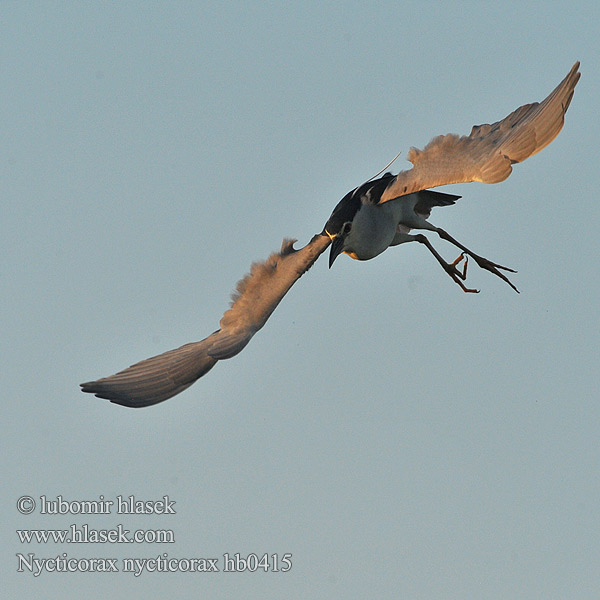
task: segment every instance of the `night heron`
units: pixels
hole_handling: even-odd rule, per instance
[[[343,252],[358,260],[370,260],[391,246],[414,241],[424,244],[451,277],[466,292],[477,291],[465,287],[466,265],[469,255],[481,267],[500,277],[516,290],[502,271],[514,271],[477,255],[440,228],[427,221],[433,207],[452,205],[460,197],[428,190],[446,184],[473,182],[496,183],[509,177],[513,165],[539,152],[558,135],[580,75],[578,61],[564,79],[543,102],[523,105],[497,123],[474,126],[469,136],[445,135],[435,137],[422,151],[412,147],[407,158],[414,166],[394,176],[389,173],[365,183],[348,193],[335,208],[321,233],[314,236],[306,246],[296,251],[291,240],[284,240],[281,251],[270,256],[266,261],[253,264],[250,273],[238,283],[231,307],[222,317],[219,329],[201,341],[192,343],[140,362],[112,376],[81,384],[82,390],[124,406],[143,407],[161,402],[183,391],[211,369],[218,361],[233,357],[245,347],[256,332],[260,330],[288,290],[331,244],[329,266]],[[432,231],[461,249],[461,255],[452,263],[446,263],[425,235],[409,233],[414,229]],[[464,260],[462,270],[458,265]]]

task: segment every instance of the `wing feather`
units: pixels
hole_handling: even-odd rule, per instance
[[[183,391],[211,369],[220,360],[233,357],[245,347],[256,332],[262,328],[276,307],[295,282],[306,272],[331,243],[329,237],[317,234],[306,246],[298,250],[293,249],[293,240],[284,240],[281,252],[272,254],[266,261],[253,264],[250,273],[238,283],[237,288],[232,297],[232,305],[220,321],[220,329],[200,342],[194,342],[137,363],[118,373],[98,380],[81,384],[82,390],[121,405],[136,408],[148,406],[161,402]]]
[[[522,161],[542,150],[558,135],[564,123],[564,116],[569,106],[577,83],[580,77],[578,61],[559,85],[540,103],[527,104],[518,108],[501,121],[474,126],[469,136],[460,136],[453,134],[441,135],[431,140],[423,150],[411,148],[407,159],[414,164],[411,169],[399,173],[384,192],[380,202],[390,201],[400,196],[447,184],[477,181],[485,183],[497,183],[507,178],[512,171],[512,165]]]

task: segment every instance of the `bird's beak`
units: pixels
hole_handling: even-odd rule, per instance
[[[332,239],[329,257],[329,267],[330,269],[336,259],[342,252],[343,247],[344,243],[344,238],[339,235]]]

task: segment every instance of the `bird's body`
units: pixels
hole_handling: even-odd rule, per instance
[[[291,242],[285,240],[280,253],[275,253],[266,261],[252,265],[251,273],[239,283],[231,307],[221,319],[219,329],[201,341],[192,343],[140,362],[111,376],[81,384],[82,390],[128,407],[151,406],[181,392],[210,370],[218,361],[233,357],[245,347],[256,332],[261,329],[280,301],[302,275],[330,245],[330,267],[341,252],[360,260],[370,260],[392,246],[415,241],[425,245],[446,272],[466,292],[476,292],[464,286],[468,256],[473,258],[478,265],[496,275],[518,291],[502,271],[514,271],[479,256],[429,221],[432,207],[452,205],[460,197],[429,190],[442,185],[471,182],[497,183],[509,177],[513,165],[537,153],[551,142],[559,133],[580,75],[577,62],[564,79],[542,102],[523,105],[498,122],[475,126],[467,137],[449,134],[436,137],[422,150],[411,148],[407,158],[414,166],[395,175],[386,172],[381,178],[366,182],[346,195],[334,209],[321,234],[316,234],[305,247],[295,251]],[[447,263],[423,233],[412,234],[413,229],[433,232],[460,249],[462,254],[452,263]],[[462,271],[457,267],[464,260]]]
[[[405,195],[385,203],[380,202],[382,194],[395,177],[390,173],[386,173],[383,177],[366,183],[351,191],[337,204],[323,231],[332,238],[336,237],[331,231],[342,231],[345,223],[352,223],[345,238],[342,252],[357,260],[371,260],[391,246],[410,241],[404,237],[412,229],[431,229],[427,220],[433,206],[448,206],[454,204],[459,196],[429,190],[425,190]]]
[[[346,236],[344,252],[356,260],[369,260],[380,254],[390,246],[396,233],[396,229],[403,212],[401,202],[394,201],[383,205],[377,204],[381,193],[390,179],[391,175],[371,183],[362,185],[346,195],[334,210],[325,227],[325,232],[328,233],[328,227],[335,229],[338,219],[343,218],[352,225]],[[344,216],[345,210],[348,206],[353,213]]]
[[[359,260],[369,260],[377,256],[387,249],[392,243],[396,233],[402,208],[401,203],[393,202],[386,206],[379,206],[371,204],[365,204],[357,214],[353,222],[353,227],[346,239],[347,248],[343,251],[352,258]]]

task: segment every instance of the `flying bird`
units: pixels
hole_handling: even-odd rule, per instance
[[[263,326],[292,285],[308,270],[325,250],[330,246],[329,267],[342,252],[357,260],[370,260],[391,246],[415,241],[424,244],[446,272],[466,292],[478,292],[465,286],[468,257],[472,258],[478,265],[499,277],[518,292],[505,273],[514,271],[478,255],[428,220],[434,207],[452,205],[461,197],[428,189],[448,184],[474,182],[497,183],[506,179],[512,171],[512,166],[537,153],[550,143],[560,132],[580,74],[578,61],[563,80],[545,100],[521,106],[503,119],[494,123],[474,126],[468,136],[449,134],[435,137],[421,150],[412,147],[407,156],[413,167],[394,175],[386,172],[381,178],[373,178],[350,192],[335,207],[322,232],[314,236],[306,246],[297,250],[293,247],[295,240],[284,239],[281,251],[273,254],[265,261],[253,264],[249,274],[240,281],[232,297],[231,308],[225,312],[216,331],[201,341],[191,343],[137,363],[111,376],[81,384],[82,390],[120,405],[136,408],[157,404],[183,391],[205,374],[220,360],[231,358],[240,352]],[[432,231],[460,249],[461,253],[453,263],[447,263],[423,233],[412,234],[412,230]]]

